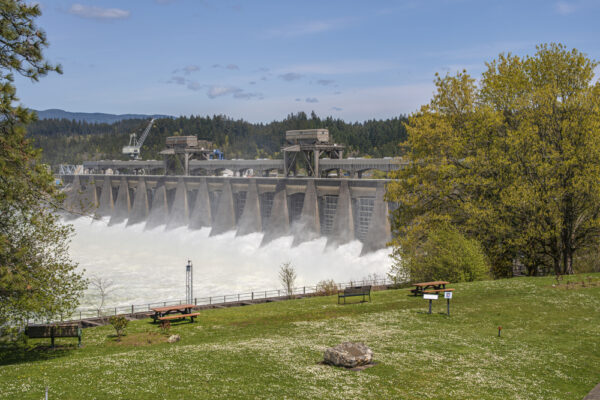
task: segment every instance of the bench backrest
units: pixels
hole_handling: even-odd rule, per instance
[[[26,335],[30,338],[39,338],[62,337],[79,337],[81,334],[81,329],[79,325],[42,325],[38,326],[31,326],[27,327],[26,331]]]
[[[367,285],[365,286],[349,287],[344,289],[344,295],[361,294],[369,294],[371,289],[371,285]]]

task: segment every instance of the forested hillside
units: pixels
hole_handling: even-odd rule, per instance
[[[406,133],[403,122],[407,119],[403,116],[385,120],[373,120],[360,123],[349,123],[330,117],[322,119],[313,113],[309,116],[301,112],[297,114],[290,114],[286,119],[265,124],[254,124],[241,120],[235,120],[222,116],[203,117],[197,116],[157,119],[141,151],[143,159],[160,159],[159,152],[163,149],[166,137],[177,135],[196,135],[200,139],[210,140],[230,158],[278,158],[286,129],[328,128],[335,143],[347,145],[345,156],[364,156],[381,157],[402,155],[402,145],[406,138]],[[89,123],[63,119],[47,119],[32,123],[28,128],[29,136],[33,139],[35,146],[43,149],[43,161],[52,165],[63,163],[78,164],[85,160],[114,159],[127,159],[121,152],[121,148],[129,142],[129,133],[134,132],[141,133],[149,120],[125,120],[111,124],[101,123]]]
[[[141,119],[153,117],[156,118],[169,118],[172,116],[164,115],[155,115],[133,114],[123,114],[115,115],[117,114],[97,113],[75,112],[70,112],[59,109],[49,109],[45,110],[31,110],[36,112],[40,120],[47,119],[64,119],[80,121],[84,121],[90,123],[106,123],[110,124],[116,122],[129,119]]]

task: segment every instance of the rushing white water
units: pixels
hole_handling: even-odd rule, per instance
[[[237,238],[234,231],[209,238],[210,229],[192,230],[182,228],[166,231],[163,226],[145,232],[143,223],[125,228],[125,223],[108,227],[106,220],[92,222],[87,218],[80,218],[71,222],[75,229],[70,248],[71,257],[85,272],[86,277],[94,276],[112,280],[115,284],[113,292],[108,295],[105,305],[118,306],[181,299],[185,298],[185,266],[189,258],[194,264],[194,297],[203,297],[280,288],[278,273],[281,264],[290,261],[295,268],[298,276],[296,286],[313,285],[321,280],[332,279],[339,283],[362,279],[373,273],[383,278],[391,265],[391,260],[387,249],[359,257],[362,245],[358,240],[334,249],[325,249],[326,239],[322,238],[291,248],[292,237],[282,237],[261,248],[262,234],[253,234]],[[98,293],[90,287],[82,302],[82,307],[97,306]]]

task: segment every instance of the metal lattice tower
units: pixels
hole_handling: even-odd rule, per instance
[[[189,305],[193,302],[193,266],[191,260],[188,260],[188,264],[186,266],[186,300]]]

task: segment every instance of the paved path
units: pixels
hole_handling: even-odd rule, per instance
[[[594,388],[593,388],[583,400],[600,400],[600,384],[599,384]]]

